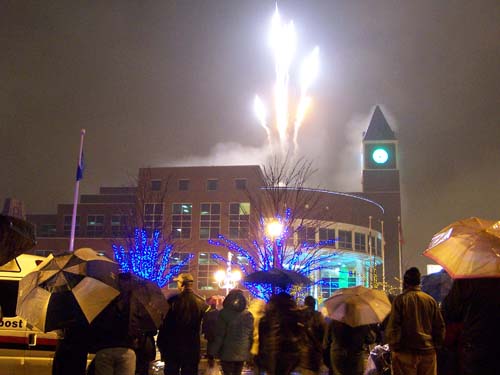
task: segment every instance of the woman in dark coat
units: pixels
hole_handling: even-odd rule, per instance
[[[304,300],[304,307],[301,311],[303,320],[305,325],[305,329],[307,341],[307,345],[305,345],[305,350],[302,357],[300,366],[302,370],[301,373],[304,375],[319,374],[320,372],[323,360],[323,345],[327,326],[324,317],[320,312],[316,310],[316,302],[315,298],[311,296],[307,296]]]
[[[344,323],[338,321],[332,320],[329,325],[326,338],[326,345],[330,353],[330,359],[333,375],[362,375],[364,371],[364,361],[368,354],[368,345],[375,342],[376,335],[371,326],[367,325],[352,327]]]
[[[273,296],[267,304],[266,311],[259,324],[259,351],[256,360],[259,367],[270,375],[288,375],[298,366],[305,347],[306,338],[304,325],[301,321],[301,314],[297,307],[295,302],[289,294],[285,293],[281,293]]]
[[[221,361],[222,370],[224,375],[241,375],[244,363],[250,359],[250,351],[252,346],[253,336],[253,316],[247,309],[247,302],[241,289],[232,289],[223,302],[223,308],[218,315],[216,323],[215,338],[213,344],[209,349],[209,356],[213,356],[218,357]]]

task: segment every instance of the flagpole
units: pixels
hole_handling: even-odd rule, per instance
[[[384,227],[384,222],[385,221],[381,220],[381,228],[382,236],[381,247],[382,267],[382,282],[384,292],[386,290],[385,267],[385,246]]]
[[[399,266],[399,271],[400,287],[401,291],[402,289],[402,281],[403,277],[402,272],[402,241],[401,230],[402,232],[401,223],[401,218],[399,215],[397,219],[398,221],[398,246]]]
[[[368,287],[372,287],[373,272],[372,268],[373,266],[372,262],[373,258],[372,257],[372,242],[371,238],[372,220],[372,216],[369,216],[369,227],[368,238],[369,258],[369,274],[368,272],[369,278]]]
[[[76,225],[76,218],[78,201],[79,191],[79,187],[80,179],[77,174],[75,186],[72,217],[71,230],[69,252],[73,252],[74,248],[75,231]],[[82,158],[83,145],[85,133],[85,129],[81,129],[81,133],[80,146],[78,160],[77,168],[79,168],[81,168]],[[78,175],[78,169],[77,170]]]

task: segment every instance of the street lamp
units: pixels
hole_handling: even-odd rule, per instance
[[[280,221],[276,220],[272,220],[267,223],[265,228],[266,232],[266,233],[272,240],[273,264],[273,268],[278,268],[279,264],[278,263],[278,248],[276,242],[276,238],[280,237],[282,235],[284,228],[283,224]]]
[[[215,272],[214,276],[215,280],[218,284],[219,288],[226,288],[226,295],[228,294],[229,290],[235,288],[238,283],[241,279],[241,272],[237,270],[233,271],[231,262],[232,258],[232,254],[230,251],[228,254],[227,266],[226,270],[219,270]]]

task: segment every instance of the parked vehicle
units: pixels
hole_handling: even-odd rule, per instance
[[[37,267],[46,258],[39,256],[23,254],[0,266],[0,304],[3,317],[0,322],[0,374],[5,375],[26,375],[30,374],[45,375],[51,375],[52,361],[57,341],[57,336],[55,332],[44,333],[28,324],[26,320],[16,316],[16,310],[19,281],[26,275]]]

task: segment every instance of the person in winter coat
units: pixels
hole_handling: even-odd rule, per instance
[[[315,298],[311,296],[307,296],[304,300],[304,307],[301,311],[306,330],[307,344],[304,351],[300,366],[302,370],[302,375],[312,375],[319,374],[321,369],[323,354],[323,344],[327,327],[324,317],[320,312],[316,310],[316,302]]]
[[[208,354],[212,351],[211,348],[213,347],[216,334],[216,326],[217,318],[219,314],[219,310],[217,308],[217,298],[209,297],[206,301],[210,307],[208,311],[205,313],[202,324],[202,332],[204,336],[207,341],[207,360],[211,368],[214,364],[214,359],[213,355]]]
[[[271,297],[267,305],[266,311],[259,324],[259,352],[256,359],[257,365],[269,375],[289,375],[299,364],[306,341],[305,329],[301,319],[301,314],[293,298],[288,293],[280,293]]]
[[[368,345],[375,341],[376,335],[369,325],[353,327],[339,321],[331,320],[329,324],[326,336],[326,346],[330,354],[330,363],[332,374],[337,375],[362,375],[364,371],[364,362],[368,355]]]
[[[135,375],[136,360],[135,349],[137,343],[137,338],[130,329],[130,299],[127,291],[121,289],[121,294],[92,322],[92,328],[94,347],[96,352],[95,359],[95,375]]]
[[[394,375],[404,375],[415,373],[426,375],[437,375],[437,365],[436,350],[442,346],[445,336],[445,324],[438,305],[434,298],[422,291],[420,287],[420,271],[415,267],[411,267],[404,273],[403,288],[403,293],[397,296],[394,300],[385,333],[391,352],[392,371]]]
[[[454,280],[452,288],[442,305],[444,319],[448,325],[458,325],[459,328],[456,333],[456,339],[459,343],[458,348],[459,366],[460,368],[458,374],[469,375],[475,374],[488,375],[498,374],[500,355],[498,340],[500,336],[500,325],[498,321],[500,314],[500,278],[484,278],[482,279],[458,279]]]
[[[242,290],[238,289],[233,289],[227,295],[223,303],[223,308],[220,312],[216,324],[216,332],[213,346],[209,348],[209,355],[213,355],[220,359],[221,363],[221,367],[224,375],[241,375],[244,363],[250,359],[250,354],[253,338],[253,316],[246,308],[247,302]]]
[[[164,375],[198,375],[198,370],[200,358],[200,337],[201,323],[208,306],[203,298],[193,292],[194,277],[188,273],[181,273],[176,279],[180,293],[173,296],[168,299],[169,309],[159,330],[157,341],[157,345],[160,351],[162,359],[166,362],[164,370]]]

